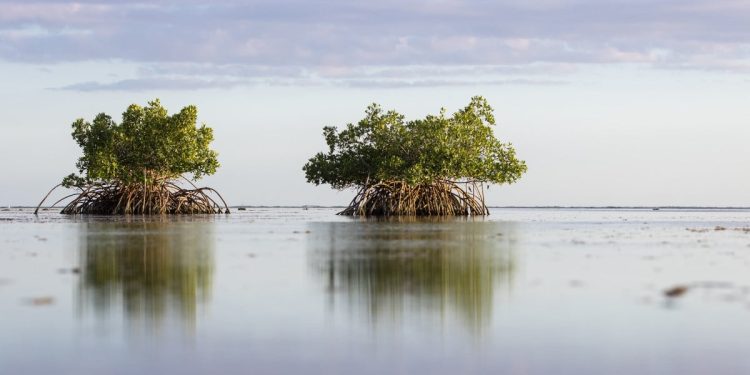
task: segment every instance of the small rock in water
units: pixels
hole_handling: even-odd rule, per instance
[[[689,288],[686,286],[676,286],[671,288],[664,291],[664,294],[666,297],[675,298],[679,297],[683,295],[687,292]]]

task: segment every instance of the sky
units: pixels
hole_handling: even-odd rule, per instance
[[[213,127],[221,169],[199,182],[217,188],[232,205],[346,205],[354,193],[306,183],[301,167],[309,157],[325,148],[321,127],[359,121],[369,103],[377,102],[412,119],[438,112],[444,106],[450,113],[466,105],[472,95],[484,95],[495,109],[497,138],[513,144],[529,170],[517,184],[490,188],[489,205],[667,205],[750,206],[750,126],[750,2],[729,0],[551,0],[529,1],[396,0],[152,1],[0,1],[0,166],[0,205],[35,205],[63,176],[73,172],[80,152],[70,135],[70,124],[79,117],[90,119],[104,111],[117,119],[128,105],[159,98],[172,112],[192,103],[199,108],[199,120]]]

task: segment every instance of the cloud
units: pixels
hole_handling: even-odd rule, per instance
[[[430,87],[449,87],[472,86],[478,87],[489,86],[497,86],[518,85],[551,86],[565,85],[566,81],[544,80],[514,79],[508,79],[504,80],[413,80],[409,81],[401,80],[356,80],[348,81],[347,85],[351,87],[366,88],[407,88]]]
[[[77,61],[120,60],[143,64],[148,70],[171,65],[192,64],[192,69],[214,70],[206,75],[226,75],[307,80],[311,77],[333,80],[374,66],[387,68],[428,67],[516,66],[522,68],[535,65],[549,67],[589,64],[642,64],[664,69],[709,69],[720,66],[727,71],[746,72],[743,61],[750,59],[750,4],[736,0],[544,0],[537,1],[431,0],[399,1],[330,0],[313,2],[304,0],[210,1],[185,0],[177,4],[170,1],[81,1],[71,4],[66,1],[0,1],[0,60],[31,63],[53,63]],[[161,72],[164,83],[173,81],[168,72]],[[204,79],[206,74],[196,71],[190,77]],[[218,74],[221,69],[235,71]]]
[[[483,80],[449,79],[339,79],[331,80],[270,78],[256,79],[236,79],[232,80],[220,79],[164,78],[137,78],[105,82],[89,81],[52,88],[54,90],[86,92],[111,91],[197,90],[208,89],[230,89],[240,87],[269,86],[314,86],[332,85],[359,88],[400,88],[433,87],[478,86],[519,85],[538,85],[549,86],[566,84],[566,82],[541,79],[532,80],[528,79]]]
[[[54,89],[61,90],[86,92],[105,91],[140,91],[163,90],[193,90],[202,89],[231,88],[247,84],[247,82],[217,81],[198,79],[170,79],[166,78],[156,79],[144,79],[129,79],[110,82],[101,82],[91,81],[72,84],[60,87]]]

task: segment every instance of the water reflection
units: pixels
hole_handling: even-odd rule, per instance
[[[442,320],[448,313],[458,316],[472,332],[480,332],[491,320],[495,292],[500,288],[510,291],[516,266],[512,248],[512,227],[507,223],[475,222],[463,220],[401,220],[395,221],[311,223],[310,250],[312,266],[323,279],[332,303],[343,297],[351,308],[361,308],[375,322],[385,316],[397,318],[404,314],[422,314],[426,312]]]
[[[148,332],[158,331],[163,323],[173,318],[184,323],[190,329],[194,328],[197,307],[206,302],[210,295],[214,268],[213,253],[214,240],[211,222],[163,222],[148,220],[143,222],[87,223],[81,226],[79,260],[81,274],[78,297],[83,311],[92,310],[102,318],[118,314],[121,310],[130,329],[139,324]]]

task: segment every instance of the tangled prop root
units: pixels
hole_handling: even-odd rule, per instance
[[[147,185],[139,184],[95,183],[81,187],[81,192],[63,198],[52,205],[52,206],[74,195],[76,197],[62,209],[61,214],[88,214],[111,215],[136,214],[209,214],[230,213],[229,209],[221,195],[213,189],[209,187],[189,189],[182,188],[171,182],[162,182],[157,184]],[[214,193],[224,205],[220,206],[208,193]],[[35,214],[49,195],[49,192],[36,209]]]
[[[488,215],[489,211],[484,202],[483,186],[481,182],[467,182],[439,181],[431,183],[412,185],[402,181],[382,181],[373,185],[362,187],[347,208],[338,213],[339,215],[360,216],[461,216]]]

